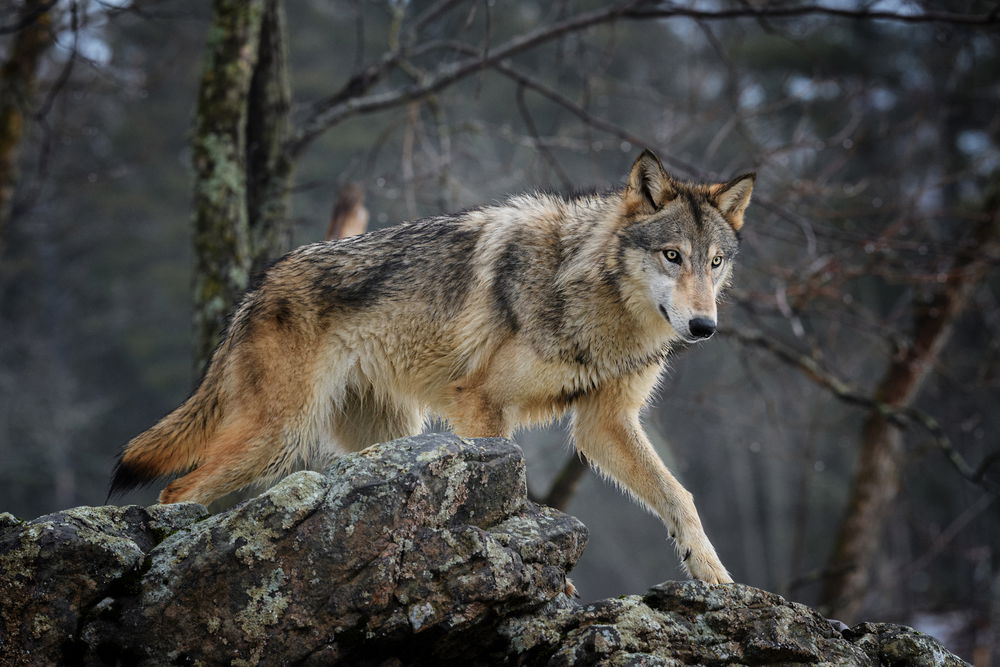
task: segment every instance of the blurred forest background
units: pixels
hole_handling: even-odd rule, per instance
[[[323,239],[337,193],[351,182],[362,187],[372,228],[462,208],[530,189],[571,190],[620,184],[641,147],[651,147],[678,178],[723,180],[751,168],[759,174],[733,290],[720,311],[720,336],[679,352],[645,423],[663,458],[694,494],[708,533],[737,580],[784,594],[846,620],[900,621],[930,632],[977,665],[1000,664],[1000,362],[1000,3],[982,0],[670,1],[372,0],[17,0],[0,9],[0,490],[0,509],[27,518],[74,505],[103,503],[114,455],[125,442],[177,405],[189,392],[222,319],[256,267],[294,245]],[[534,494],[558,500],[592,529],[589,547],[573,577],[586,599],[638,592],[663,579],[682,577],[659,522],[589,473],[578,477],[559,425],[521,435]],[[153,503],[154,488],[122,502]]]

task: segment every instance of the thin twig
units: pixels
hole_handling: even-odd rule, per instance
[[[856,390],[827,370],[815,359],[757,331],[731,330],[725,334],[743,344],[761,348],[771,353],[782,361],[803,371],[806,376],[844,402],[878,412],[897,427],[904,428],[911,424],[915,424],[923,428],[961,476],[976,485],[994,492],[1000,491],[1000,484],[985,476],[986,470],[998,454],[990,454],[980,467],[973,467],[955,448],[937,420],[929,414],[912,407],[900,407],[885,403]]]
[[[987,509],[997,500],[998,496],[994,494],[984,494],[972,505],[959,514],[950,524],[941,531],[928,550],[922,555],[898,570],[897,576],[904,578],[922,569],[942,553],[947,546],[953,541],[970,522]]]
[[[945,12],[926,12],[910,14],[862,9],[854,10],[811,5],[794,7],[745,7],[714,11],[706,11],[674,6],[643,7],[651,3],[641,0],[632,1],[582,13],[518,36],[483,54],[445,65],[424,81],[386,92],[368,95],[342,94],[348,88],[318,105],[285,146],[289,156],[298,155],[317,136],[334,125],[349,117],[393,107],[438,91],[467,76],[504,59],[559,37],[620,19],[641,20],[661,18],[684,17],[707,21],[752,17],[788,18],[811,15],[825,15],[839,18],[892,20],[907,23],[947,23],[965,25],[990,26],[1000,24],[1000,16],[992,12],[988,14],[961,14]],[[371,72],[371,76],[380,79],[398,57],[399,53],[387,53]],[[365,83],[371,77],[356,75],[352,80],[360,78]]]
[[[446,13],[451,9],[467,0],[439,0],[439,2],[430,7],[421,14],[415,17],[411,25],[407,28],[412,34],[416,35],[429,23]]]
[[[580,481],[589,469],[587,462],[582,454],[574,452],[568,458],[556,476],[548,492],[541,503],[561,510],[565,510],[573,496]]]
[[[378,93],[365,96],[348,96],[338,95],[319,105],[287,143],[287,152],[292,156],[299,154],[315,137],[330,127],[351,116],[386,109],[435,92],[457,81],[494,63],[563,35],[575,32],[616,19],[639,3],[634,1],[579,14],[569,19],[545,26],[513,38],[484,55],[472,57],[445,65],[424,81],[383,93]],[[396,61],[398,54],[388,54],[382,60]],[[385,74],[380,66],[377,74]]]
[[[18,32],[31,25],[38,20],[49,10],[56,4],[58,0],[48,0],[29,10],[24,11],[16,22],[6,25],[0,25],[0,34],[9,34]]]
[[[1000,24],[1000,15],[996,10],[983,14],[963,14],[950,12],[928,11],[912,14],[881,10],[840,8],[817,5],[789,6],[746,6],[714,11],[708,11],[671,5],[647,9],[641,8],[632,9],[625,13],[624,18],[637,19],[668,18],[681,16],[701,20],[722,20],[747,17],[779,19],[816,15],[857,20],[886,20],[907,23],[940,23],[960,25],[986,26]]]
[[[494,69],[522,85],[533,90],[574,114],[588,125],[608,133],[635,146],[656,146],[655,142],[637,135],[629,130],[590,113],[583,107],[538,79],[518,70],[505,61],[500,61],[491,65]],[[665,153],[658,149],[658,155],[664,162],[689,174],[698,174],[700,170],[694,165],[674,156]]]
[[[541,141],[540,136],[524,97],[525,86],[522,84],[518,86],[516,98],[517,105],[533,143],[534,148],[539,152],[552,169],[562,184],[563,188],[570,190],[574,185],[547,146]]]

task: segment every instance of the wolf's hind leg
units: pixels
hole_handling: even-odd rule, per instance
[[[394,440],[405,436],[420,433],[424,420],[424,413],[419,407],[394,400],[385,396],[378,395],[370,385],[361,387],[351,385],[346,391],[341,403],[335,409],[335,413],[332,419],[332,435],[335,441],[348,451],[358,451],[373,444]]]
[[[206,444],[203,458],[195,469],[167,485],[159,496],[159,502],[164,504],[188,501],[200,503],[205,505],[264,476],[269,463],[265,454],[266,450],[274,451],[276,446],[268,447],[262,445],[274,443],[276,439],[261,431],[259,425],[249,420],[243,420],[222,428]]]

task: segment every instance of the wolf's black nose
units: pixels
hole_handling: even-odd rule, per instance
[[[708,338],[712,336],[716,330],[716,322],[710,319],[704,318],[694,318],[689,321],[689,330],[692,336],[699,338]]]

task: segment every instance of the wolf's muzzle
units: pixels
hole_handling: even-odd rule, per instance
[[[693,337],[701,339],[706,339],[712,336],[716,330],[716,322],[707,318],[694,318],[689,321],[689,332]]]

